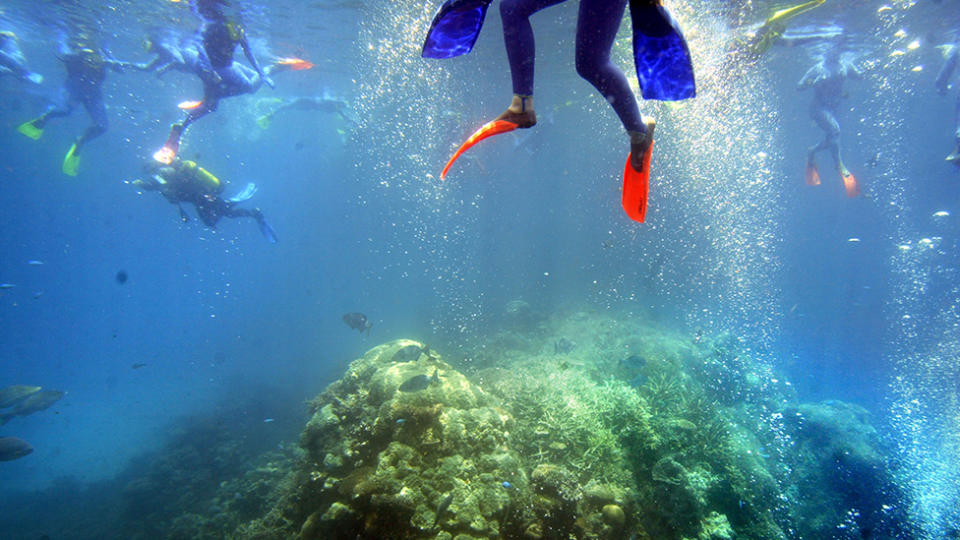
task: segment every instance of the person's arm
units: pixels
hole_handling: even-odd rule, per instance
[[[935,86],[937,90],[941,95],[946,93],[949,87],[949,81],[957,67],[960,57],[960,44],[955,44],[941,69],[935,81]]]
[[[803,76],[799,82],[798,81],[797,90],[800,91],[805,90],[814,84],[818,78],[820,71],[820,64],[817,64],[809,69]]]
[[[245,34],[241,38],[240,44],[246,58],[251,65],[260,76],[265,83],[272,88],[275,86],[271,78],[267,75],[266,75],[257,61],[247,40]]]

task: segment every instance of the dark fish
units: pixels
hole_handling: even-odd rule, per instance
[[[128,279],[128,275],[126,271],[122,270],[121,270],[116,273],[115,278],[116,282],[122,285],[126,283]]]
[[[136,370],[144,367],[148,365],[145,363],[135,363],[133,364],[132,364],[131,368]]]
[[[403,392],[414,392],[421,391],[427,388],[432,384],[441,382],[438,375],[438,369],[435,369],[434,374],[430,376],[423,374],[411,377],[405,381],[400,385],[399,390]]]
[[[628,384],[633,388],[637,388],[644,385],[647,381],[647,377],[643,373],[637,374],[634,378],[630,380]]]
[[[562,337],[555,342],[554,346],[555,350],[555,354],[567,354],[573,351],[577,345],[572,341],[564,337]]]
[[[352,312],[343,315],[342,318],[345,323],[352,329],[358,330],[361,333],[365,331],[369,334],[372,324],[363,313],[356,312]]]
[[[33,452],[32,446],[28,443],[15,437],[0,437],[0,461],[12,461],[23,457]]]
[[[392,360],[394,362],[411,362],[417,360],[424,351],[424,349],[418,345],[409,345],[400,349],[393,355]]]
[[[438,506],[435,517],[435,520],[433,524],[433,528],[437,526],[444,514],[448,509],[454,498],[453,493],[450,493],[442,500]]]
[[[42,390],[28,396],[17,404],[9,413],[0,415],[0,425],[4,424],[12,418],[16,416],[26,416],[33,413],[45,410],[61,399],[65,393],[61,391],[51,390]]]
[[[647,362],[645,358],[639,355],[633,354],[629,356],[620,360],[619,363],[620,366],[630,369],[639,369],[645,366]]]
[[[0,408],[10,407],[23,400],[33,394],[40,391],[42,387],[36,386],[14,385],[0,389]]]

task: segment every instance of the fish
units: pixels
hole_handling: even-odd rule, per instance
[[[15,284],[7,283],[0,283],[0,290],[7,290],[15,288],[16,286]]]
[[[0,461],[12,461],[23,457],[33,452],[33,447],[27,442],[15,437],[0,437]]]
[[[147,364],[138,362],[131,365],[131,368],[135,370],[138,369],[140,369],[147,366]]]
[[[627,357],[620,360],[619,363],[620,366],[629,369],[639,369],[645,366],[647,362],[646,358],[636,354],[632,354]]]
[[[441,382],[440,381],[437,368],[432,376],[424,374],[418,375],[411,377],[405,381],[398,387],[401,392],[414,392],[421,391],[427,388],[432,384]]]
[[[39,260],[28,260],[26,265],[37,266],[43,265],[45,264],[43,261]]]
[[[453,493],[449,493],[439,504],[436,513],[434,522],[433,527],[437,526],[444,514],[448,509],[453,500]]]
[[[13,385],[0,389],[0,408],[10,407],[41,390],[40,386]]]
[[[0,414],[0,425],[3,425],[12,418],[18,416],[25,416],[42,411],[50,407],[62,398],[65,394],[65,392],[54,390],[41,390],[31,394],[21,401],[19,401],[9,413]]]
[[[116,282],[121,285],[126,283],[128,279],[128,275],[126,271],[122,270],[121,270],[116,273],[115,278]]]
[[[420,355],[424,353],[424,348],[418,345],[409,345],[400,349],[393,355],[392,360],[394,362],[411,362],[419,359]]]
[[[353,312],[342,315],[342,319],[351,329],[355,329],[362,333],[365,331],[369,334],[372,324],[364,314],[359,312]]]

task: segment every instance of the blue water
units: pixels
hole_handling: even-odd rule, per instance
[[[434,7],[402,2],[246,2],[242,10],[260,56],[296,54],[317,63],[311,71],[278,74],[276,89],[225,100],[217,112],[196,122],[185,137],[181,152],[229,183],[228,195],[255,181],[260,189],[249,205],[260,207],[280,239],[267,244],[251,220],[223,220],[214,232],[195,220],[182,225],[176,209],[156,193],[139,193],[131,184],[180,114],[175,104],[200,96],[200,83],[186,74],[110,73],[104,86],[111,130],[86,147],[78,178],[60,173],[61,157],[89,120],[80,107],[67,119],[50,121],[40,142],[19,135],[15,126],[36,116],[56,93],[63,75],[55,54],[56,27],[66,21],[95,21],[102,44],[121,60],[147,61],[139,41],[150,26],[194,29],[196,19],[178,3],[127,1],[108,6],[16,0],[1,8],[0,29],[16,30],[29,65],[47,79],[40,87],[0,77],[0,282],[17,285],[0,293],[0,385],[29,384],[67,391],[59,404],[1,427],[0,434],[29,440],[35,452],[20,460],[0,463],[0,494],[44,489],[65,476],[86,482],[110,479],[134,457],[159,447],[178,418],[221,411],[244,422],[275,420],[260,433],[273,444],[294,440],[304,420],[303,403],[341,375],[347,363],[378,343],[405,336],[428,341],[456,361],[485,334],[509,300],[526,299],[549,311],[599,309],[623,318],[644,317],[686,332],[738,334],[762,360],[784,372],[804,400],[846,400],[868,408],[902,453],[895,458],[914,463],[915,518],[933,532],[956,498],[956,485],[931,483],[929,471],[956,470],[958,378],[959,171],[942,159],[951,149],[956,88],[943,98],[932,87],[941,51],[960,21],[953,2],[864,2],[825,6],[806,16],[803,24],[839,24],[860,40],[865,80],[848,82],[841,110],[844,160],[861,182],[864,196],[847,200],[825,154],[819,158],[822,186],[803,185],[805,150],[823,135],[807,116],[810,93],[798,93],[794,85],[813,62],[804,48],[774,48],[740,81],[718,90],[703,76],[700,100],[731,96],[729,115],[695,105],[641,105],[660,118],[647,224],[631,223],[619,209],[619,177],[627,146],[614,113],[573,70],[574,2],[537,14],[537,128],[486,142],[458,162],[445,182],[438,173],[459,139],[503,109],[509,98],[509,74],[495,9],[473,54],[443,63],[418,58],[420,32]],[[716,64],[711,31],[763,19],[767,4],[723,16],[723,1],[676,7],[698,61]],[[255,125],[258,98],[322,95],[346,100],[351,121],[323,111],[286,111],[265,131]],[[374,322],[369,338],[345,327],[341,314],[362,311]]]

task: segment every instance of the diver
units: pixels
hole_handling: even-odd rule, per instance
[[[185,203],[192,204],[200,220],[208,227],[215,228],[220,219],[250,217],[257,221],[261,233],[271,243],[276,243],[277,239],[272,227],[268,224],[259,208],[248,209],[237,206],[253,197],[257,189],[255,184],[249,182],[243,191],[228,199],[221,198],[224,187],[223,183],[214,175],[193,161],[175,159],[171,164],[149,164],[146,169],[152,174],[146,179],[133,180],[131,184],[146,191],[158,191],[171,203],[178,207],[182,222],[191,220],[181,205]]]
[[[944,64],[939,72],[935,82],[936,89],[940,95],[945,95],[951,86],[950,81],[957,69],[960,58],[960,41],[948,46]],[[954,132],[955,144],[954,149],[945,159],[956,166],[960,167],[960,91],[958,91],[956,100],[955,111],[955,134]]]
[[[153,30],[144,41],[144,48],[147,53],[155,55],[154,59],[149,62],[135,65],[136,69],[143,71],[154,72],[159,78],[169,70],[173,70],[196,75],[203,78],[205,74],[211,71],[200,51],[199,43],[193,39],[182,39],[174,34],[164,35]]]
[[[801,91],[809,88],[813,88],[814,96],[810,106],[810,116],[825,134],[823,141],[808,149],[805,171],[805,178],[808,185],[820,185],[820,177],[815,161],[816,154],[823,150],[829,150],[836,169],[841,176],[847,197],[856,197],[860,192],[856,179],[845,166],[841,158],[840,143],[841,130],[837,117],[839,104],[843,95],[843,84],[846,79],[862,79],[862,74],[847,54],[843,54],[837,43],[826,48],[815,65],[806,72],[798,83],[797,89]]]
[[[28,69],[26,63],[26,59],[20,48],[18,38],[14,32],[8,30],[0,31],[0,75],[9,73],[14,75],[25,81],[35,84],[41,84],[43,81],[43,76]]]
[[[82,104],[93,122],[73,143],[65,156],[62,165],[62,172],[70,176],[76,176],[78,172],[81,148],[91,140],[104,134],[108,129],[108,119],[102,93],[102,86],[105,80],[108,68],[114,71],[121,72],[134,64],[115,60],[107,57],[105,52],[94,44],[86,33],[81,32],[61,42],[59,58],[64,64],[67,74],[58,102],[50,106],[42,115],[19,126],[17,131],[30,138],[36,140],[40,138],[49,119],[70,116],[77,104]]]
[[[221,99],[256,92],[264,82],[273,89],[275,85],[269,75],[282,70],[304,70],[313,67],[312,63],[296,58],[282,58],[272,65],[263,70],[253,53],[242,25],[224,12],[227,0],[193,0],[192,5],[194,11],[203,21],[198,33],[199,49],[203,65],[209,67],[199,73],[203,86],[203,99],[198,102],[188,102],[180,106],[187,111],[183,120],[172,125],[168,140],[161,149],[154,154],[154,159],[162,163],[169,163],[174,159],[179,148],[179,141],[186,128],[196,120],[216,110]],[[234,61],[234,54],[238,45],[253,69]]]
[[[632,219],[642,222],[645,216],[650,156],[655,124],[653,119],[641,117],[638,104],[624,74],[610,59],[610,53],[627,5],[627,0],[580,0],[576,34],[576,67],[578,74],[593,85],[613,107],[628,135],[630,150],[625,167],[623,199],[624,209]],[[691,98],[696,94],[692,66],[686,42],[675,22],[657,0],[631,0],[631,14],[634,24],[634,57],[644,99],[677,100]],[[493,135],[536,125],[537,121],[533,100],[535,44],[529,17],[540,10],[560,3],[565,0],[504,0],[500,6],[505,42],[513,86],[513,97],[506,111],[472,135],[453,156],[442,173],[442,178],[460,154],[481,140]],[[469,52],[479,31],[489,0],[460,1],[448,0],[434,19],[422,53],[424,57],[444,58]],[[470,9],[481,10],[478,23],[464,35],[457,35],[457,21]]]
[[[291,110],[296,111],[314,111],[335,113],[355,123],[344,112],[347,108],[347,104],[344,100],[323,96],[306,96],[291,98],[264,98],[257,101],[255,107],[259,111],[270,109],[265,113],[258,116],[256,122],[261,129],[268,129],[272,122],[275,115],[283,111]]]

